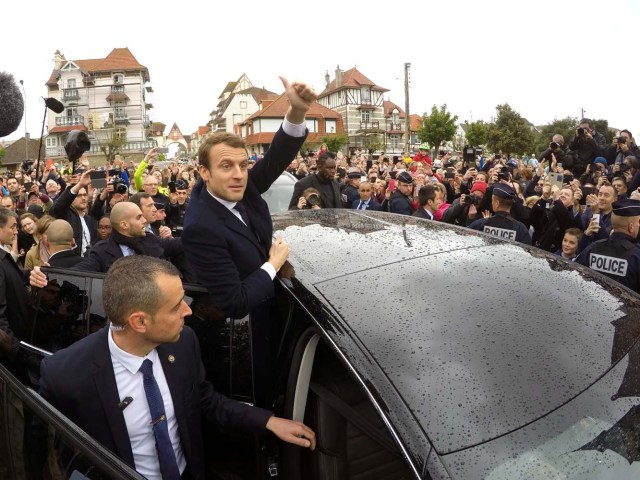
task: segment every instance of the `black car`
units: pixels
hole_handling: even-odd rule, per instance
[[[318,448],[313,452],[229,432],[212,432],[208,437],[211,468],[231,478],[342,479],[640,479],[640,345],[640,296],[596,273],[534,248],[497,239],[475,231],[392,214],[343,210],[310,210],[274,215],[274,226],[292,246],[291,267],[283,269],[276,295],[279,323],[273,326],[278,370],[271,406],[281,415],[303,420],[317,432]],[[44,417],[55,429],[49,432],[49,447],[66,442],[65,456],[50,448],[46,465],[55,465],[63,473],[52,478],[99,478],[111,471],[114,478],[140,478],[88,438],[3,368],[0,372],[1,411],[0,478],[19,478],[17,469],[37,465],[28,446],[30,416]],[[253,403],[257,387],[251,372],[250,319],[231,320],[221,316],[202,287],[185,286],[193,314],[187,321],[199,335],[207,374],[218,390],[238,400]],[[104,325],[101,297],[102,276],[51,269],[49,275],[55,291],[46,296],[38,293],[38,323],[57,326],[31,342],[43,348],[59,348]],[[30,415],[7,414],[16,403]]]

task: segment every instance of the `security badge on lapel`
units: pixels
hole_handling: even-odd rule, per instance
[[[175,356],[173,355],[169,355],[167,359],[169,363],[174,363],[175,361]]]

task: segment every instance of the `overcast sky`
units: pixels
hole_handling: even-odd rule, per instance
[[[355,67],[378,85],[390,90],[385,97],[404,108],[404,62],[411,63],[410,112],[421,114],[442,103],[461,120],[491,120],[497,104],[507,103],[537,126],[565,116],[579,117],[582,107],[588,117],[609,119],[609,126],[629,129],[640,139],[640,103],[638,99],[640,2],[636,0],[585,1],[539,0],[531,2],[494,0],[396,1],[385,2],[326,0],[322,2],[282,1],[205,2],[192,0],[165,3],[116,0],[70,4],[27,0],[4,2],[2,35],[4,47],[0,69],[24,80],[27,99],[28,130],[33,138],[39,137],[44,107],[40,97],[47,95],[45,84],[52,70],[54,53],[58,48],[68,60],[103,58],[115,47],[128,47],[139,62],[148,68],[154,90],[152,118],[171,126],[175,121],[185,135],[206,123],[224,86],[245,72],[254,85],[280,93],[284,91],[277,75],[307,81],[322,92],[327,69],[333,79],[336,65],[345,70]],[[24,136],[24,125],[6,139],[16,139]]]

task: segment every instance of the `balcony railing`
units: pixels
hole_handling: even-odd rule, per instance
[[[154,141],[146,141],[142,140],[140,141],[136,141],[128,142],[121,148],[121,152],[145,152],[157,145]],[[46,147],[46,157],[65,157],[66,153],[63,146],[58,146],[56,147]],[[102,154],[98,141],[93,140],[89,153],[90,154]]]
[[[399,123],[393,123],[388,125],[388,130],[404,130],[404,128],[403,124]]]
[[[124,85],[112,85],[111,88],[111,93],[123,93],[125,92],[125,88]]]
[[[84,116],[79,115],[75,115],[71,116],[61,115],[63,116],[57,116],[55,120],[56,126],[65,126],[84,125]]]
[[[69,88],[63,90],[63,100],[66,101],[73,100],[77,100],[80,98],[79,89],[77,88]]]
[[[360,122],[360,129],[362,130],[375,129],[379,129],[379,121],[371,121],[369,122]]]
[[[129,120],[128,115],[124,114],[120,114],[122,115],[116,115],[114,119],[116,125],[120,125],[124,124],[125,125],[130,123]]]

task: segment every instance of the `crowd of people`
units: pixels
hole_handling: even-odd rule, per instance
[[[41,265],[107,273],[107,280],[114,270],[143,284],[145,271],[153,288],[176,301],[170,305],[133,296],[128,303],[115,301],[117,283],[105,282],[105,292],[114,304],[107,308],[111,323],[99,340],[92,338],[87,345],[97,342],[128,368],[126,358],[112,345],[127,345],[140,362],[165,344],[177,342],[179,337],[153,327],[157,312],[166,307],[166,327],[173,332],[189,312],[175,278],[204,285],[219,308],[234,319],[252,313],[256,382],[269,383],[272,355],[268,346],[269,301],[274,297],[273,280],[288,257],[289,247],[283,238],[272,239],[273,227],[262,195],[285,169],[298,179],[289,204],[289,210],[336,208],[382,211],[453,224],[544,249],[570,261],[578,261],[640,292],[640,250],[635,242],[640,226],[640,151],[630,131],[620,131],[609,146],[587,118],[582,120],[571,140],[554,134],[547,149],[537,157],[473,154],[438,150],[433,159],[425,143],[415,155],[374,155],[358,150],[333,153],[323,145],[317,153],[299,154],[306,135],[304,117],[316,94],[305,84],[283,81],[292,106],[265,157],[249,157],[243,139],[226,133],[212,135],[202,145],[195,160],[169,162],[165,168],[158,168],[158,149],[151,149],[139,164],[125,162],[119,157],[102,168],[90,168],[86,155],[76,166],[48,162],[39,173],[30,166],[1,177],[0,241],[0,345],[6,345],[4,360],[15,368],[19,360],[17,342],[28,337],[29,318],[33,313],[27,288],[39,289],[48,285]],[[313,448],[314,435],[307,427],[298,423],[273,425],[266,410],[257,412],[249,430],[272,429],[279,437]],[[68,361],[83,356],[85,345],[51,356],[45,382],[44,395],[69,396],[62,378]],[[200,464],[186,457],[179,447],[170,466],[150,460],[147,448],[140,449],[142,470],[152,477],[165,468],[177,479],[187,471],[185,465],[200,469]],[[94,436],[101,437],[83,412],[70,412],[72,419],[90,424]],[[257,405],[268,406],[269,388],[258,389]],[[146,395],[150,369],[136,387],[138,395]],[[132,380],[123,373],[117,379],[118,390],[126,391]],[[105,181],[101,188],[94,187],[100,177]],[[139,467],[135,451],[134,459],[125,459]],[[145,427],[132,421],[138,431]],[[190,333],[183,342],[193,342]]]

